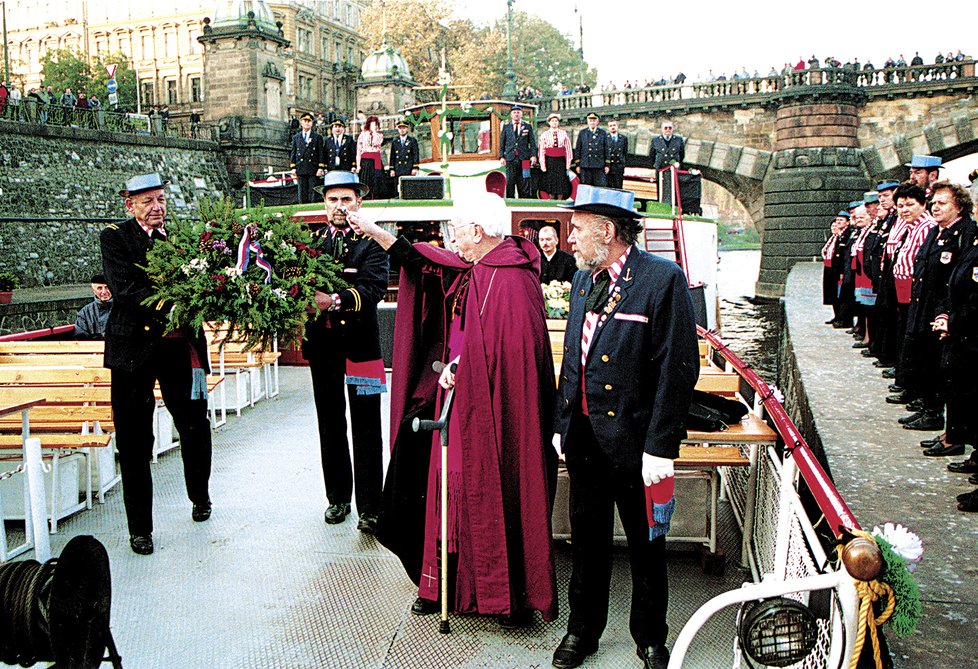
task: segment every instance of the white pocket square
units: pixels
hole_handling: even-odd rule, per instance
[[[631,321],[641,323],[648,323],[650,319],[646,316],[641,314],[637,314],[615,313],[613,318],[618,320]]]

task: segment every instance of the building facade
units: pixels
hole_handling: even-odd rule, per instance
[[[204,48],[198,39],[203,33],[205,17],[215,21],[256,10],[258,14],[269,13],[274,22],[281,22],[284,37],[291,45],[284,65],[284,107],[286,112],[325,110],[332,105],[338,113],[352,115],[356,108],[355,85],[364,56],[364,44],[359,32],[361,0],[293,0],[267,3],[262,0],[225,0],[221,2],[194,0],[166,0],[142,3],[107,0],[6,0],[8,44],[13,81],[28,90],[41,85],[41,58],[47,51],[67,47],[94,62],[99,56],[121,53],[128,57],[138,77],[141,107],[167,104],[176,123],[195,109],[208,116],[204,77]],[[124,106],[134,108],[137,101],[121,101]],[[104,99],[105,91],[94,91]]]

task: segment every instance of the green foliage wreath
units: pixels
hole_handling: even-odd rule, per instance
[[[201,201],[199,205],[201,221],[174,221],[167,225],[167,243],[154,243],[147,257],[146,271],[157,287],[157,293],[145,303],[153,306],[161,300],[170,306],[168,332],[180,327],[198,329],[206,322],[227,323],[233,339],[246,341],[248,349],[268,349],[276,337],[283,347],[300,341],[309,315],[306,307],[316,308],[314,296],[317,289],[329,293],[348,287],[340,277],[342,267],[321,250],[309,229],[286,214],[272,214],[259,207],[238,215],[230,199],[222,201]],[[239,262],[241,254],[247,254],[247,264]]]

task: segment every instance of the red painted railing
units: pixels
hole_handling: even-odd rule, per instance
[[[829,477],[818,461],[805,440],[768,384],[762,379],[723,342],[716,333],[697,326],[698,335],[709,343],[757,393],[774,428],[784,441],[786,449],[790,451],[801,474],[827,521],[837,536],[841,535],[840,528],[861,529],[860,525]]]

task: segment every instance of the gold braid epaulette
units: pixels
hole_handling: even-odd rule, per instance
[[[350,292],[354,298],[354,304],[353,311],[360,311],[362,306],[362,300],[360,295],[358,291],[354,288],[349,288]]]

